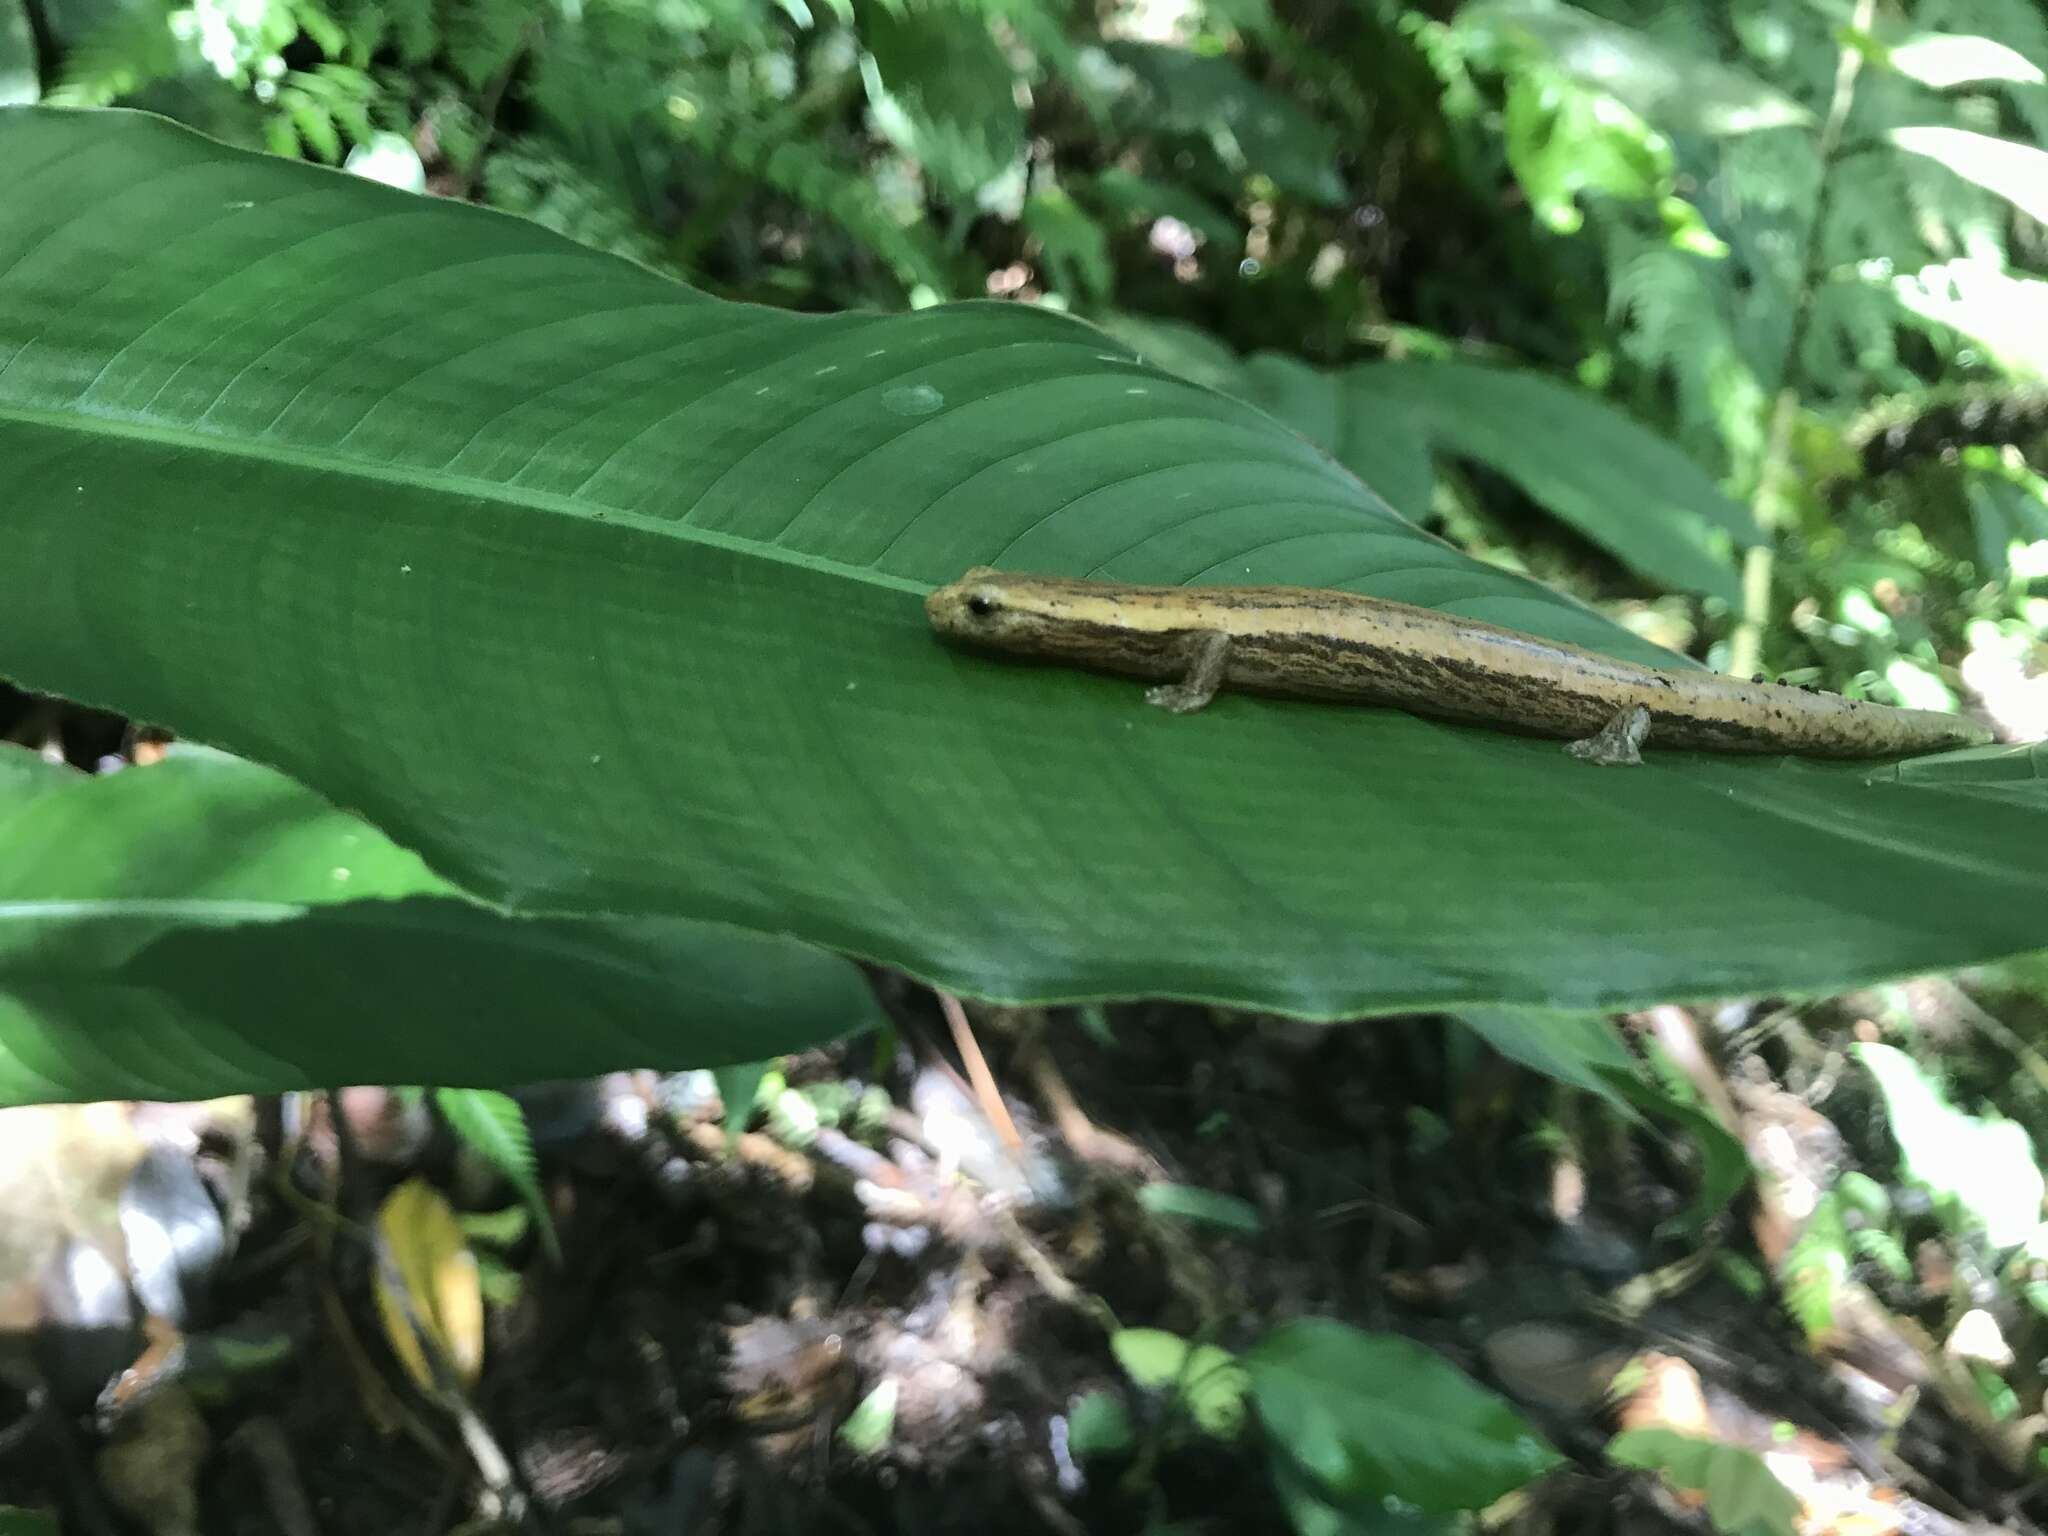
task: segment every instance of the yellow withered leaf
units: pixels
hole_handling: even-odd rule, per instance
[[[380,1253],[376,1281],[378,1306],[393,1349],[414,1379],[431,1392],[438,1383],[414,1328],[423,1331],[466,1388],[474,1383],[481,1369],[484,1332],[484,1307],[477,1262],[449,1202],[427,1181],[413,1177],[394,1189],[381,1206],[377,1220]]]

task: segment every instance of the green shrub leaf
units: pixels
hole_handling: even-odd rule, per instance
[[[1126,1454],[1136,1442],[1135,1432],[1122,1401],[1110,1392],[1098,1390],[1086,1394],[1074,1403],[1068,1415],[1068,1442],[1073,1455],[1081,1460]]]
[[[1426,1515],[1408,1512],[1398,1501],[1373,1500],[1342,1506],[1332,1502],[1322,1487],[1276,1446],[1269,1451],[1268,1462],[1273,1484],[1296,1536],[1444,1536],[1462,1529],[1463,1515]]]
[[[1138,1203],[1149,1213],[1245,1235],[1258,1233],[1261,1223],[1256,1208],[1242,1199],[1209,1189],[1172,1183],[1150,1183],[1138,1190]]]
[[[1178,1394],[1195,1423],[1206,1433],[1223,1439],[1235,1435],[1243,1423],[1247,1377],[1236,1357],[1215,1345],[1193,1344],[1176,1334],[1158,1329],[1136,1328],[1119,1330],[1110,1340],[1112,1351],[1134,1383],[1147,1389]]]
[[[1796,1496],[1770,1472],[1756,1452],[1738,1446],[1696,1438],[1665,1429],[1638,1429],[1618,1434],[1607,1446],[1608,1457],[1619,1464],[1656,1471],[1676,1487],[1704,1493],[1710,1521],[1721,1536],[1792,1536],[1800,1506]]]
[[[1478,1385],[1431,1351],[1402,1337],[1365,1333],[1334,1321],[1315,1319],[1281,1325],[1244,1355],[1254,1407],[1273,1439],[1338,1504],[1393,1500],[1420,1516],[1481,1508],[1556,1464],[1559,1458],[1504,1399]]]
[[[1753,543],[1762,537],[1748,509],[1728,497],[1682,452],[1594,394],[1539,375],[1475,363],[1420,361],[1360,365],[1343,375],[1354,409],[1368,411],[1375,400],[1397,401],[1437,452],[1481,463],[1518,483],[1530,498],[1638,571],[1679,589],[1732,598],[1734,586],[1728,543]]]
[[[1601,1097],[1633,1119],[1636,1115],[1627,1098],[1614,1084],[1635,1074],[1637,1064],[1613,1025],[1604,1015],[1502,1007],[1461,1009],[1457,1019],[1500,1054],[1550,1078]]]

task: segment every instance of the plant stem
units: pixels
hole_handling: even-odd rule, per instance
[[[61,73],[61,44],[50,20],[44,0],[23,0],[23,9],[32,44],[39,95],[47,95],[58,84]]]
[[[498,129],[498,117],[513,77],[539,38],[541,23],[536,20],[528,23],[515,46],[497,74],[487,85],[483,98],[476,109],[483,125],[483,132],[469,166],[465,169],[449,195],[459,201],[468,201],[472,196]]]
[[[1726,667],[1733,676],[1750,676],[1758,671],[1763,632],[1769,620],[1775,560],[1774,540],[1783,503],[1782,485],[1789,469],[1791,430],[1797,415],[1797,390],[1788,384],[1781,387],[1775,399],[1752,506],[1755,519],[1765,537],[1745,551],[1742,571],[1741,616],[1732,636]]]
[[[1765,537],[1744,554],[1741,615],[1731,639],[1727,671],[1741,677],[1755,673],[1761,654],[1763,633],[1769,620],[1775,561],[1775,541],[1785,507],[1784,482],[1791,469],[1791,440],[1800,402],[1795,376],[1811,321],[1814,296],[1823,278],[1823,242],[1834,170],[1843,153],[1843,137],[1864,57],[1857,40],[1868,34],[1874,22],[1875,0],[1857,0],[1850,37],[1840,45],[1830,106],[1818,140],[1819,184],[1813,215],[1809,223],[1788,340],[1752,502],[1754,517]]]

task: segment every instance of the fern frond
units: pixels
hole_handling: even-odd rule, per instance
[[[474,90],[486,89],[510,68],[529,39],[535,20],[531,8],[505,0],[483,0],[453,7],[447,17],[443,41],[447,62],[457,77]]]
[[[296,27],[329,60],[340,60],[349,52],[350,40],[347,30],[323,7],[314,0],[288,0],[285,8]]]
[[[559,1246],[539,1183],[536,1158],[524,1112],[518,1101],[503,1093],[486,1089],[436,1089],[434,1102],[458,1137],[497,1170],[521,1197],[532,1212],[550,1258],[558,1264],[562,1261]]]
[[[347,35],[349,61],[363,67],[383,48],[389,47],[401,68],[419,68],[439,53],[443,34],[435,0],[344,0],[336,8]]]
[[[1710,262],[1633,231],[1618,229],[1609,233],[1610,315],[1619,323],[1621,352],[1646,373],[1669,376],[1677,400],[1680,440],[1706,461],[1727,460],[1739,473],[1753,466],[1761,453],[1764,391],[1751,358],[1739,344],[1723,277]]]
[[[657,270],[668,270],[661,247],[636,214],[606,186],[556,148],[532,137],[522,137],[497,146],[485,161],[482,173],[482,200],[496,208],[524,216],[582,244],[620,256]]]
[[[171,6],[167,0],[140,0],[134,5],[121,7],[81,37],[66,56],[62,78],[46,98],[54,104],[72,106],[105,106],[177,74],[181,67],[180,50],[171,25]]]
[[[1797,362],[1806,391],[1820,397],[1855,400],[1865,397],[1874,388],[1908,388],[1912,379],[1898,365],[1895,304],[1888,291],[1862,281],[1844,280],[1823,284],[1810,298],[1810,311]]]
[[[906,289],[922,285],[945,296],[950,286],[940,257],[918,226],[898,222],[884,201],[876,173],[857,170],[828,155],[815,144],[779,135],[759,125],[741,122],[717,123],[702,117],[692,127],[692,142],[727,165],[769,186],[803,208],[827,218],[888,265]]]
[[[1899,1239],[1889,1232],[1878,1228],[1859,1228],[1848,1233],[1851,1249],[1855,1255],[1874,1264],[1896,1283],[1907,1284],[1914,1278],[1912,1266]]]
[[[282,153],[292,153],[301,147],[327,164],[339,163],[343,152],[343,134],[358,144],[371,136],[371,111],[380,91],[375,81],[365,73],[340,64],[321,64],[308,71],[289,72],[277,90],[276,105],[285,130],[273,128],[273,145]]]
[[[1718,223],[1738,224],[1763,212],[1810,211],[1819,193],[1821,168],[1814,144],[1805,135],[1796,133],[1764,133],[1745,135],[1720,143],[1717,163],[1711,172],[1716,194],[1714,209]]]
[[[1881,254],[1902,270],[1911,270],[1938,259],[1937,246],[1949,243],[1937,176],[1960,184],[1961,192],[1975,191],[1928,161],[1923,171],[1908,165],[1909,158],[1883,149],[1839,160],[1831,172],[1827,223],[1821,237],[1821,258],[1826,269],[1843,269]]]

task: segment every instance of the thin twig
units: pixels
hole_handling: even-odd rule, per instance
[[[982,1112],[1013,1154],[1021,1154],[1023,1141],[1004,1103],[992,1074],[973,1034],[962,1005],[956,997],[941,988],[934,990],[966,1069]]]
[[[388,1243],[379,1241],[370,1255],[386,1294],[393,1300],[427,1365],[431,1383],[426,1395],[454,1420],[471,1461],[488,1495],[487,1517],[546,1531],[551,1527],[519,1468],[499,1443],[474,1406],[461,1371],[400,1270]]]
[[[1784,483],[1791,469],[1791,441],[1800,399],[1794,379],[1811,321],[1814,297],[1824,275],[1822,265],[1825,229],[1830,209],[1833,172],[1842,154],[1842,139],[1864,57],[1859,43],[1874,24],[1875,0],[1858,0],[1849,35],[1840,46],[1831,101],[1818,144],[1820,178],[1813,216],[1807,228],[1799,285],[1793,296],[1793,316],[1752,507],[1764,540],[1744,553],[1741,616],[1731,638],[1727,672],[1742,678],[1756,672],[1769,615],[1775,559],[1775,535],[1782,522]]]
[[[319,1528],[294,1464],[289,1443],[275,1419],[259,1414],[245,1421],[229,1438],[229,1446],[242,1452],[255,1467],[268,1511],[282,1536],[319,1536]]]
[[[2023,1080],[2037,1093],[2048,1091],[2048,1059],[1981,1004],[1963,987],[1955,986],[1957,1007],[1966,1025],[1994,1044],[2014,1056],[2026,1073]]]
[[[1091,1321],[1107,1335],[1116,1333],[1120,1324],[1109,1304],[1099,1295],[1078,1285],[1064,1274],[1052,1257],[1045,1252],[1018,1221],[1014,1211],[1003,1209],[992,1214],[995,1226],[1009,1255],[1029,1273],[1047,1297],[1055,1303]]]
[[[456,200],[467,201],[471,196],[498,129],[498,115],[513,77],[535,43],[541,23],[534,21],[528,23],[503,66],[487,86],[484,97],[477,110],[484,129],[469,163],[448,194]]]
[[[40,1396],[32,1396],[29,1406],[14,1423],[0,1431],[0,1458],[10,1455],[36,1436],[41,1430],[41,1407]]]
[[[1046,1107],[1062,1137],[1074,1154],[1084,1161],[1114,1167],[1154,1181],[1166,1177],[1158,1162],[1126,1137],[1097,1127],[1081,1108],[1042,1040],[1035,1034],[1025,1042],[1019,1054],[1021,1066]]]
[[[50,21],[44,0],[23,0],[23,8],[32,42],[39,94],[47,95],[58,85],[62,74],[62,45]]]
[[[354,1379],[359,1399],[373,1426],[381,1432],[400,1430],[440,1463],[453,1466],[460,1465],[450,1448],[394,1393],[377,1370],[356,1335],[341,1298],[325,1278],[320,1283],[322,1306],[331,1337]]]

